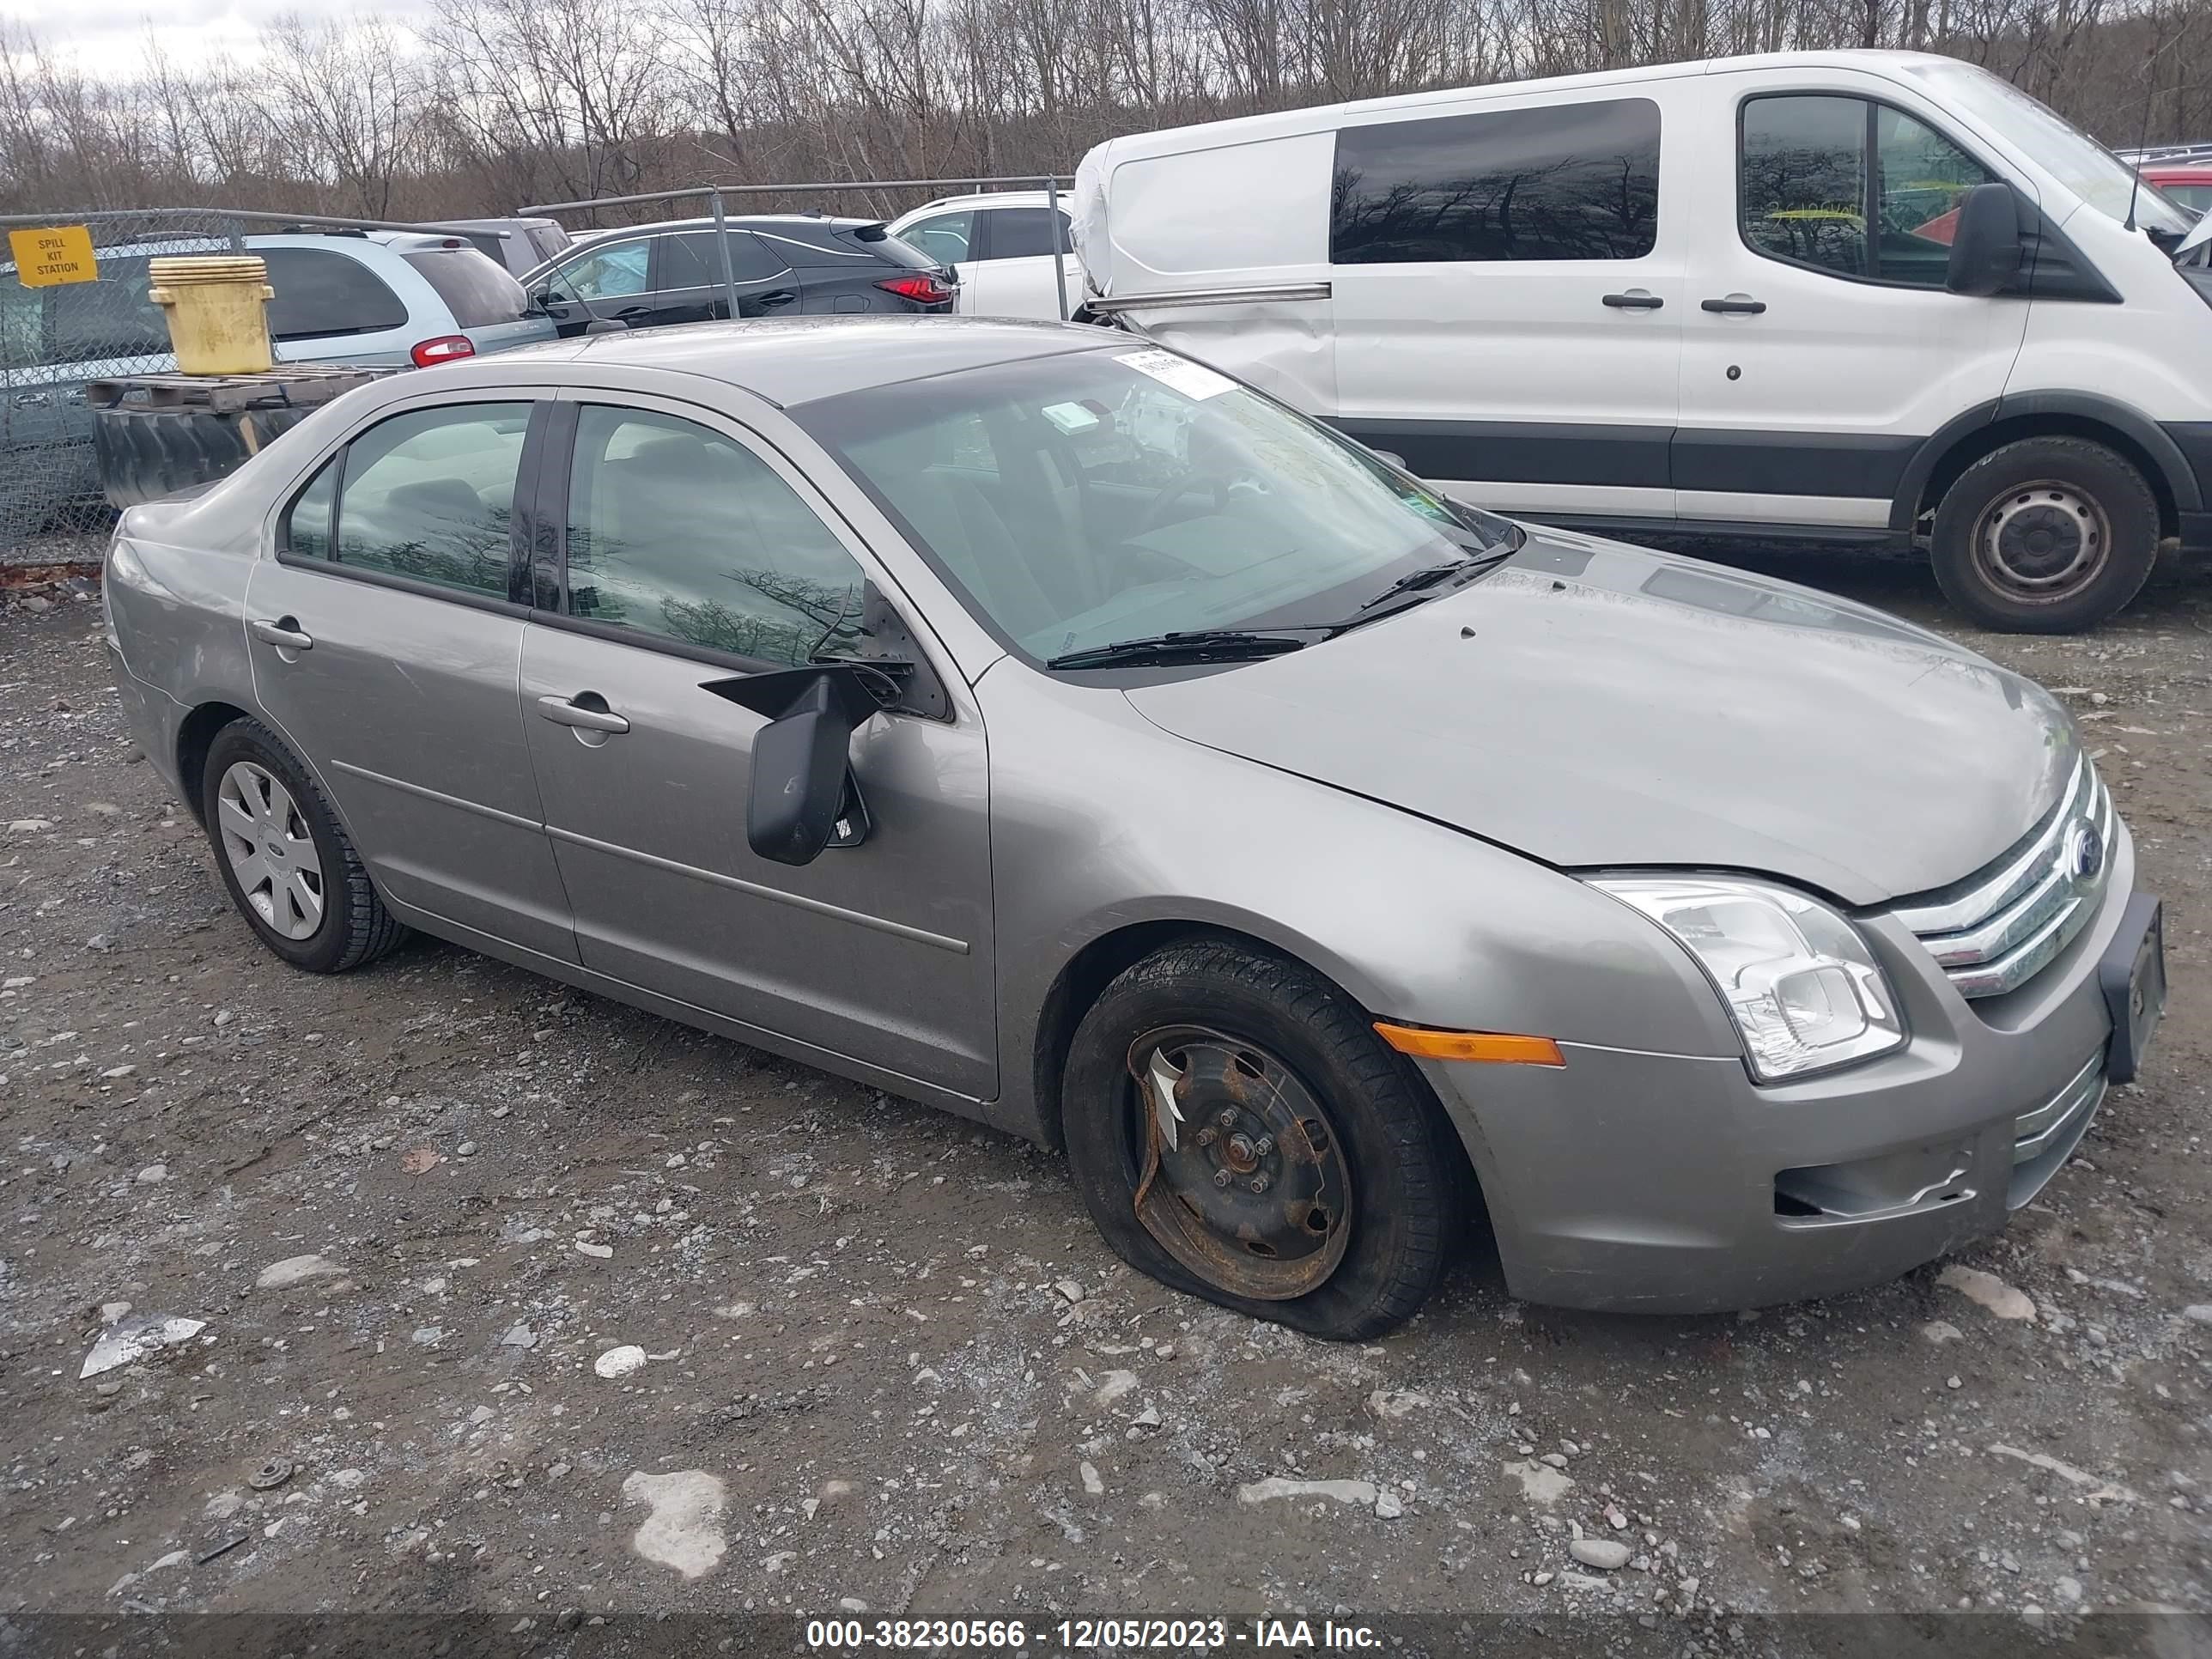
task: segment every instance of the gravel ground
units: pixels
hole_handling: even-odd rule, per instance
[[[256,947],[222,897],[203,836],[129,742],[87,594],[15,592],[0,611],[0,1616],[161,1611],[490,1614],[511,1650],[645,1611],[949,1616],[1453,1614],[1563,1618],[1593,1610],[1677,1653],[1757,1645],[1765,1614],[1988,1609],[2011,1633],[2125,1630],[2160,1652],[2197,1651],[2212,1606],[2212,1239],[2207,1237],[2208,916],[2212,907],[2212,588],[2160,589],[2093,638],[1972,642],[2058,690],[2084,719],[2168,913],[2172,1008],[2141,1084],[2113,1092],[2077,1156],[2006,1233],[1963,1260],[1864,1293],[1738,1318],[1604,1317],[1520,1305],[1472,1250],[1427,1314],[1384,1343],[1334,1347],[1213,1310],[1126,1272],[1095,1237],[1056,1158],[1020,1142],[425,940],[350,978],[298,975]],[[1910,566],[1812,557],[1777,568],[1947,626],[1925,574]],[[105,1328],[146,1314],[205,1322],[181,1344],[88,1378],[79,1373]],[[2088,1616],[2146,1608],[2200,1614],[2159,1625]]]

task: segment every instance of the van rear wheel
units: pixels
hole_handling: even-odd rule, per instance
[[[2071,437],[2040,437],[2004,445],[1968,467],[1943,495],[1935,518],[1930,554],[1937,582],[1951,603],[1979,625],[1999,631],[2057,634],[2086,630],[2117,613],[2135,598],[2150,575],[2159,550],[2160,524],[2156,499],[2136,467],[2104,446]]]
[[[1078,1026],[1062,1083],[1070,1171],[1097,1227],[1122,1259],[1167,1285],[1249,1315],[1331,1340],[1364,1340],[1400,1325],[1425,1303],[1445,1267],[1449,1231],[1462,1211],[1463,1155],[1422,1079],[1376,1036],[1366,1015],[1336,988],[1301,965],[1224,939],[1171,945],[1131,966],[1109,986]]]

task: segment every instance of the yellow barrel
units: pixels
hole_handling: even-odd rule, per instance
[[[274,366],[264,306],[273,296],[262,257],[247,255],[158,257],[149,261],[150,300],[165,311],[173,349],[182,373],[204,376],[266,372]]]

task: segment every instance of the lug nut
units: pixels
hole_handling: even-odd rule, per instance
[[[1255,1194],[1263,1194],[1267,1191],[1270,1184],[1269,1179],[1265,1174],[1254,1176],[1248,1183],[1250,1191]]]
[[[1256,1155],[1265,1157],[1274,1150],[1275,1143],[1272,1136],[1262,1134],[1254,1144],[1254,1151]]]
[[[1215,1170],[1213,1182],[1217,1188],[1224,1188],[1231,1183],[1232,1178],[1231,1172],[1225,1169]]]
[[[1235,1128],[1237,1122],[1237,1115],[1234,1109],[1224,1108],[1217,1115],[1216,1121],[1219,1127],[1224,1131]]]
[[[1216,1129],[1210,1125],[1201,1128],[1196,1137],[1196,1143],[1201,1146],[1211,1146],[1218,1138]]]

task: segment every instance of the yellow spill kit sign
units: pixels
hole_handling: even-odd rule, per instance
[[[9,243],[21,285],[32,288],[94,281],[98,274],[89,228],[82,225],[15,230],[9,232]]]

